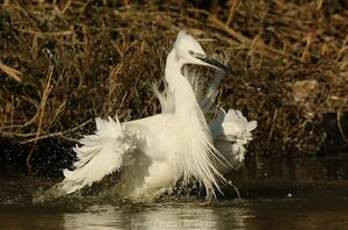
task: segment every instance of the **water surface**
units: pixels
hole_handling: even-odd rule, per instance
[[[241,170],[230,177],[240,190],[243,199],[235,199],[235,191],[230,187],[225,187],[225,196],[213,202],[205,202],[201,197],[166,197],[155,203],[138,203],[120,202],[88,196],[81,199],[63,199],[58,201],[36,205],[31,205],[31,193],[40,186],[46,186],[54,182],[47,179],[4,175],[0,177],[0,221],[1,229],[348,229],[348,157],[335,158],[285,159],[250,160]]]

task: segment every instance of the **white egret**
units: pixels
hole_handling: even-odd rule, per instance
[[[215,196],[216,191],[220,191],[220,182],[225,180],[223,174],[231,169],[231,165],[242,161],[245,153],[244,145],[251,139],[251,132],[256,126],[256,121],[248,122],[239,111],[229,110],[227,114],[222,110],[209,126],[203,113],[209,110],[216,96],[218,87],[223,77],[222,73],[215,79],[209,88],[206,97],[198,102],[196,98],[194,90],[189,81],[182,73],[182,67],[186,64],[193,64],[213,67],[228,72],[228,67],[207,56],[200,45],[194,38],[181,30],[178,35],[173,47],[168,56],[166,62],[165,72],[166,90],[162,93],[156,93],[161,103],[162,113],[141,119],[127,122],[120,123],[117,118],[113,120],[110,116],[107,120],[96,118],[96,134],[83,137],[80,141],[81,146],[76,146],[74,150],[78,156],[73,170],[64,169],[64,180],[51,188],[41,197],[36,197],[38,201],[53,198],[74,192],[101,180],[107,175],[117,171],[121,174],[115,190],[119,196],[134,199],[148,197],[152,198],[172,188],[180,179],[183,185],[196,181],[205,188],[207,199]]]

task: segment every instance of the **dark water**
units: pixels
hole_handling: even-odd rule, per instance
[[[182,198],[170,197],[154,203],[133,204],[129,203],[118,203],[114,201],[101,200],[91,197],[87,197],[81,200],[64,200],[38,205],[31,205],[31,194],[37,187],[49,185],[52,181],[45,179],[16,176],[0,176],[0,229],[348,229],[348,157],[341,158],[281,159],[251,160],[237,173],[230,177],[239,188],[243,199],[235,199],[235,191],[230,187],[225,187],[225,196],[215,201],[208,203],[199,198]]]

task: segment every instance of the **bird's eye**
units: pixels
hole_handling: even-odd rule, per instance
[[[191,50],[189,50],[189,54],[192,55],[195,53]]]

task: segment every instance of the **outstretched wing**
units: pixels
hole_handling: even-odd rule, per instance
[[[129,151],[133,151],[135,147],[134,141],[126,133],[124,129],[116,117],[116,122],[111,118],[109,116],[107,121],[100,118],[96,118],[96,125],[97,129],[95,134],[93,135],[86,136],[80,140],[81,146],[76,146],[74,149],[77,155],[77,160],[74,164],[74,169],[72,170],[65,169],[63,173],[64,173],[65,178],[61,184],[62,189],[68,194],[73,192],[87,185],[91,186],[94,182],[98,182],[106,176],[120,169],[123,163],[123,156]]]
[[[124,158],[125,155],[136,148],[139,136],[134,134],[134,132],[127,132],[125,125],[120,124],[120,123],[116,117],[116,121],[109,117],[105,120],[96,117],[96,131],[94,135],[85,136],[79,141],[81,145],[74,148],[77,159],[74,164],[74,169],[70,170],[66,168],[63,172],[65,177],[63,181],[55,185],[44,193],[43,195],[37,197],[37,202],[54,199],[64,195],[72,193],[86,186],[90,186],[95,182],[102,180],[106,176],[120,169],[123,164]]]

